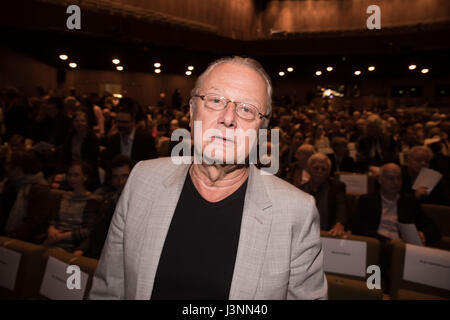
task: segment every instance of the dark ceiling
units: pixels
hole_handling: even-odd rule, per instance
[[[218,57],[230,55],[241,55],[253,57],[260,61],[273,76],[288,66],[293,66],[295,70],[291,77],[309,77],[319,68],[329,65],[335,66],[334,77],[350,77],[354,68],[367,68],[368,64],[375,64],[377,69],[371,76],[383,78],[402,75],[408,73],[406,66],[413,62],[430,68],[435,76],[450,76],[448,59],[450,51],[450,25],[446,23],[396,28],[377,31],[341,31],[285,36],[269,40],[242,41],[218,36],[210,32],[162,22],[146,21],[131,16],[125,17],[120,15],[101,12],[91,12],[83,13],[82,30],[67,30],[65,26],[67,15],[63,6],[33,1],[19,0],[7,4],[0,12],[0,36],[6,45],[32,56],[55,67],[67,68],[67,63],[58,59],[59,53],[66,53],[82,68],[100,70],[115,70],[111,60],[115,57],[119,57],[126,71],[145,72],[153,72],[153,63],[157,61],[162,63],[164,73],[183,74],[189,64],[195,65],[194,75],[204,69],[209,62]]]

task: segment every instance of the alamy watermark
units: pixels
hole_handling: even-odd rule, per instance
[[[268,129],[250,129],[246,130],[240,129],[229,129],[221,130],[213,128],[203,131],[202,121],[194,121],[193,132],[194,139],[193,144],[191,133],[185,129],[175,129],[171,136],[171,140],[180,142],[172,149],[171,156],[172,162],[177,165],[183,164],[257,164],[263,169],[261,174],[276,174],[279,169],[279,130],[270,130],[270,139],[268,139]]]

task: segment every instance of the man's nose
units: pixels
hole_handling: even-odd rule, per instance
[[[221,115],[218,122],[223,124],[228,128],[236,128],[236,118],[237,116],[235,112],[235,105],[234,103],[230,101],[226,106]]]

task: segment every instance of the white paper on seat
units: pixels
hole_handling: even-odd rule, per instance
[[[423,246],[422,242],[415,224],[408,224],[398,223],[399,230],[402,238],[406,243],[421,246]]]
[[[416,190],[420,187],[426,187],[428,188],[428,192],[429,194],[441,179],[443,175],[439,172],[428,168],[423,167],[419,173],[412,187],[412,189]]]
[[[404,263],[403,278],[404,280],[422,284],[447,290],[450,290],[450,251],[443,250],[406,244],[405,259]]]
[[[13,250],[2,247],[0,247],[0,287],[6,288],[10,290],[14,290],[19,266],[21,258],[21,253],[17,252]]]
[[[324,271],[329,272],[349,275],[362,277],[366,278],[366,261],[367,243],[362,241],[349,240],[321,237],[324,256]]]
[[[63,262],[55,258],[50,256],[48,260],[43,279],[40,290],[40,294],[52,300],[82,300],[84,295],[88,278],[87,274],[81,271],[81,289],[69,289],[67,286],[67,279],[72,275],[65,272],[69,264]]]
[[[340,174],[339,176],[339,180],[346,184],[346,192],[348,193],[359,194],[366,194],[368,191],[368,176],[365,174]]]

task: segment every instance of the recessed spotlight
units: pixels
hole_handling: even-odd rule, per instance
[[[375,67],[373,66],[369,66],[368,69],[370,71],[374,71],[375,69]]]
[[[67,60],[68,58],[68,56],[64,54],[60,54],[62,55],[59,55],[59,58],[62,60]]]
[[[353,73],[358,76],[359,75],[361,74],[361,71],[359,70],[357,70]]]
[[[279,76],[283,76],[286,74],[282,71],[280,71],[279,74]]]
[[[189,76],[193,73],[192,72],[188,70],[189,71],[187,71],[184,73]]]
[[[291,67],[288,67],[287,70],[288,72],[292,72],[295,70]]]
[[[187,69],[191,71],[194,70],[194,66],[188,66],[188,68]]]
[[[154,67],[157,68],[161,67],[161,64],[159,62],[155,62],[157,63],[154,63]]]
[[[123,69],[123,66],[116,66],[116,69],[119,71],[123,71],[124,67]]]
[[[112,60],[113,64],[117,64],[116,65],[120,63],[120,60],[116,58]]]
[[[408,66],[409,70],[413,70],[416,69],[416,65],[412,64],[414,65],[410,65],[409,68]]]
[[[314,73],[318,76],[319,76],[323,73],[319,70]]]
[[[333,69],[333,67],[330,66],[325,69],[329,72],[331,72]]]
[[[69,63],[69,67],[74,68],[78,67],[76,66],[78,65],[74,62],[70,62],[72,63]]]
[[[161,71],[161,69],[155,69],[154,72],[159,74]]]
[[[422,74],[425,74],[429,72],[429,69],[427,68],[423,68],[421,71]]]

